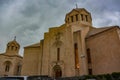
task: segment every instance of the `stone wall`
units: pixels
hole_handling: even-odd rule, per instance
[[[88,38],[86,41],[86,45],[88,49],[89,47],[91,55],[92,63],[91,62],[93,74],[100,74],[109,73],[116,72],[120,72],[120,67],[119,69],[120,64],[119,61],[120,63],[120,42],[117,31],[116,27],[115,27],[111,29],[110,29],[98,34]]]

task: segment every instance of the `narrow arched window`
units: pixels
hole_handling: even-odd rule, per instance
[[[87,55],[88,63],[91,63],[91,53],[89,47],[87,50]]]
[[[10,66],[8,63],[5,68],[5,72],[9,72]]]
[[[11,46],[11,50],[15,49],[14,48],[14,46]]]
[[[68,24],[69,22],[69,17],[68,19]]]
[[[78,14],[74,15],[76,16],[76,21],[78,21]]]
[[[73,16],[71,16],[71,22],[75,21],[73,20]]]
[[[9,45],[8,48],[9,50]]]
[[[5,67],[5,72],[9,72],[10,71],[11,63],[10,61],[7,61],[4,63]]]
[[[17,50],[17,46],[16,49],[14,50]]]
[[[85,15],[86,21],[88,21],[88,17],[89,16]]]
[[[60,59],[60,48],[57,48],[57,61],[61,60]]]
[[[78,69],[79,69],[80,65],[79,67],[79,63],[78,50],[78,44],[76,42],[74,45],[74,49],[75,61],[75,68]]]
[[[19,65],[17,67],[17,75],[20,75],[21,71],[21,67],[23,66]]]
[[[84,19],[83,18],[83,14],[81,14],[81,18],[82,22]]]

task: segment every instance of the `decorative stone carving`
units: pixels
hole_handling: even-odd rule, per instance
[[[61,32],[57,32],[55,35],[55,40],[58,41],[59,41],[63,33]]]
[[[62,45],[62,41],[60,40],[62,35],[64,34],[61,32],[57,32],[55,35],[55,41],[53,45],[56,47],[60,47]]]

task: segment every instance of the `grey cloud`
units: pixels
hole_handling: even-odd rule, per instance
[[[39,27],[37,24],[36,24],[32,24],[29,29],[34,31],[40,28]]]
[[[6,5],[11,3],[13,3],[11,2],[15,0],[0,0],[0,4],[1,6]]]
[[[114,25],[116,24],[112,23],[114,22],[112,18],[109,18],[109,17],[114,15],[115,18],[117,16],[113,14],[115,13],[113,12],[120,12],[120,8],[119,7],[120,1],[118,0],[99,0],[101,1],[93,0],[89,0],[85,2],[81,5],[84,6],[91,12],[93,20],[93,25],[96,26],[103,26]],[[107,13],[112,13],[109,15],[104,15]],[[120,25],[120,23],[116,22],[118,23],[115,25],[119,25]]]
[[[37,15],[40,10],[39,7],[41,6],[37,6],[38,4],[37,2],[37,5],[33,3],[29,3],[25,5],[24,8],[25,9],[23,9],[19,12],[23,15],[25,16],[23,17],[30,17],[35,15],[36,13]],[[31,4],[31,5],[30,6],[30,4]]]
[[[36,7],[30,6],[20,12],[26,17],[34,16],[34,15],[38,13],[38,9],[34,8]]]

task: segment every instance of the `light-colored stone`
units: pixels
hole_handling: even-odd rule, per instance
[[[74,45],[75,43],[79,44],[78,47],[79,49],[78,54],[80,59],[79,60],[80,64],[80,68],[78,72],[78,74],[82,75],[87,74],[87,66],[86,59],[81,59],[80,56],[82,55],[86,55],[85,46],[85,36],[86,36],[88,32],[90,27],[92,26],[91,15],[89,12],[82,8],[78,9],[74,9],[69,13],[67,14],[65,19],[66,23],[62,25],[59,27],[50,28],[48,32],[44,34],[44,39],[39,46],[32,48],[30,48],[34,46],[34,45],[23,48],[25,49],[24,53],[23,66],[22,71],[22,75],[47,75],[55,77],[55,73],[53,69],[55,67],[53,66],[59,65],[61,69],[62,73],[62,77],[71,76],[76,76],[75,62]],[[67,20],[71,18],[72,15],[74,17],[73,22],[71,20],[70,22],[68,21]],[[57,60],[58,54],[57,48],[58,49],[59,47],[59,60]],[[74,34],[77,33],[76,37],[77,39],[76,41],[74,38]],[[83,14],[83,20],[81,20],[80,14]],[[85,16],[86,15],[87,15],[88,21],[86,21]],[[78,19],[76,22],[76,13],[78,16],[77,15]],[[36,72],[39,71],[41,72]],[[39,62],[39,66],[38,64]]]
[[[120,44],[119,35],[117,31],[118,30],[120,29],[117,27],[111,27],[113,28],[109,28],[109,31],[107,28],[107,30],[97,34],[96,36],[96,34],[86,39],[86,44],[88,49],[89,47],[91,54],[92,64],[91,64],[92,66],[93,74],[102,74],[116,72],[120,72],[120,67],[119,69],[120,63],[119,64],[120,58],[120,48],[119,50]]]
[[[120,72],[120,67],[119,69],[120,63],[120,30],[118,26],[112,26],[100,28],[96,28],[92,26],[92,19],[91,15],[86,9],[82,8],[77,8],[75,9],[74,9],[66,15],[64,24],[58,27],[54,27],[49,29],[49,31],[44,34],[44,39],[37,43],[29,46],[24,47],[24,54],[22,70],[22,75],[26,76],[33,75],[47,75],[53,77],[62,77],[77,76],[90,74],[91,72],[94,74],[102,74],[116,72]],[[91,63],[88,63],[88,49],[91,56]]]
[[[49,29],[49,32],[46,32],[44,35],[44,39],[40,42],[39,46],[32,45],[28,47],[25,47],[24,56],[24,62],[22,70],[22,75],[48,75],[52,77],[55,77],[55,73],[54,68],[57,64],[58,67],[56,68],[60,68],[61,72],[57,74],[59,74],[63,77],[73,76],[86,75],[90,73],[89,69],[91,69],[93,74],[102,74],[106,73],[119,72],[120,70],[119,65],[120,67],[120,62],[119,64],[120,58],[120,48],[119,50],[120,44],[120,40],[119,42],[120,36],[120,30],[118,27],[114,26],[100,28],[96,28],[92,26],[92,19],[91,15],[86,9],[82,8],[78,8],[74,9],[70,12],[66,14],[65,20],[65,24],[62,25],[58,27],[54,27]],[[88,63],[87,50],[89,48],[91,56],[92,63]],[[75,57],[75,44],[77,44],[77,53]],[[57,56],[58,58],[58,47],[59,49],[59,60],[58,60]],[[76,57],[77,59],[77,63],[75,63]],[[76,14],[77,16],[79,18],[76,18]],[[83,20],[82,21],[82,16],[83,16]],[[35,48],[30,48],[30,47],[34,47]],[[87,15],[87,20],[86,18]]]
[[[18,41],[15,40],[11,41],[7,44],[6,51],[5,53],[0,54],[0,76],[18,76],[19,75],[20,76],[21,75],[22,61],[23,58],[18,54],[20,47],[20,45],[16,42]]]

